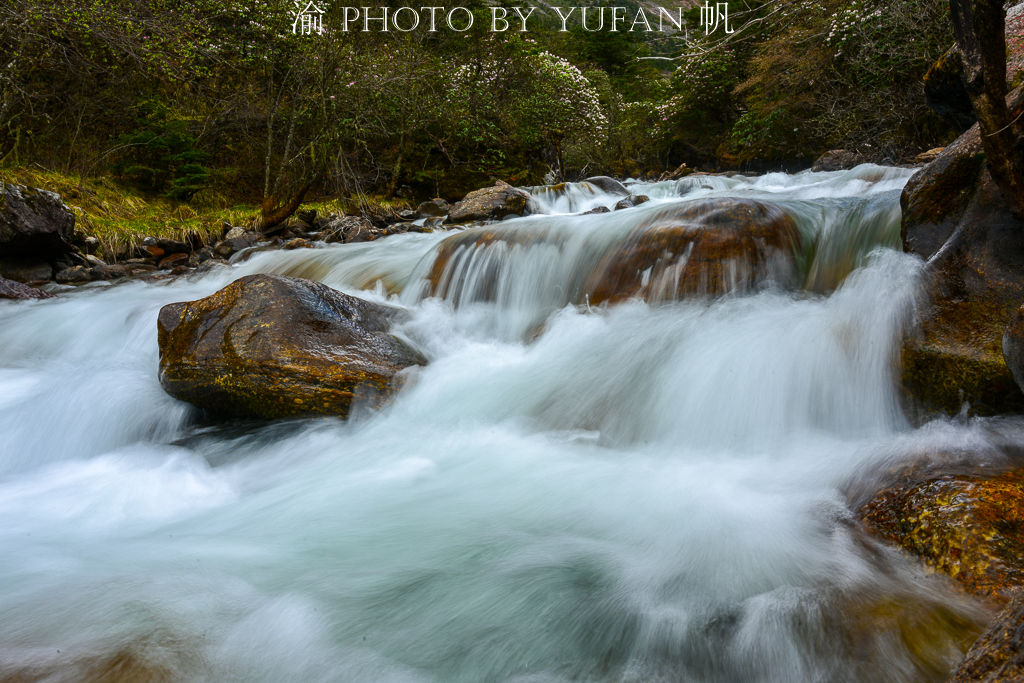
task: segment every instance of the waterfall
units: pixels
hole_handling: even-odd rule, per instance
[[[915,430],[903,417],[893,373],[900,336],[912,315],[923,263],[899,252],[899,193],[911,171],[869,165],[847,172],[747,177],[691,176],[679,181],[629,185],[651,200],[632,209],[582,215],[619,199],[585,183],[537,194],[531,215],[493,224],[306,250],[260,252],[230,268],[163,283],[95,283],[44,301],[0,303],[0,680],[51,676],[59,680],[265,681],[610,682],[643,681],[933,681],[948,675],[988,613],[910,560],[864,535],[846,497],[879,473],[951,448],[995,458],[1000,430],[1019,429],[1013,421],[939,421]],[[393,331],[429,357],[384,410],[355,410],[352,420],[212,421],[164,394],[157,383],[156,313],[166,303],[204,297],[245,274],[261,271],[313,278],[345,292],[407,308],[409,318]],[[696,255],[730,229],[713,218],[728,204],[774,229],[755,239],[740,233],[728,277],[682,287]],[[632,295],[595,301],[594,293],[626,252],[646,267],[620,266]]]

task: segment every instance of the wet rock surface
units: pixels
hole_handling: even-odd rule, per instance
[[[977,124],[909,180],[900,199],[903,211],[902,236],[904,251],[922,256],[928,262],[924,297],[919,310],[919,324],[905,339],[902,349],[902,384],[915,409],[956,414],[966,401],[974,414],[993,414],[1024,411],[1024,398],[1003,358],[1002,339],[1009,320],[1024,300],[1024,223],[1011,215],[986,167]],[[1014,115],[1019,112],[1024,100],[1019,89],[1011,97]]]
[[[811,169],[814,172],[825,172],[849,170],[859,165],[867,162],[867,158],[856,152],[845,150],[831,150],[826,152],[813,162]]]
[[[35,299],[43,299],[54,298],[53,295],[38,289],[33,288],[18,282],[2,278],[0,278],[0,299],[26,300]]]
[[[746,291],[771,281],[786,285],[794,284],[797,277],[795,253],[801,246],[800,233],[791,218],[779,206],[759,201],[731,198],[705,200],[667,209],[654,217],[651,222],[635,229],[616,250],[607,255],[588,280],[584,288],[590,303],[615,302],[638,296],[650,302],[672,300],[692,296],[715,296]]]
[[[173,397],[218,413],[271,419],[301,415],[326,415],[347,416],[354,398],[358,396],[371,405],[380,405],[395,386],[396,375],[405,368],[427,362],[419,353],[388,332],[396,311],[340,293],[318,282],[276,275],[254,275],[241,278],[211,296],[196,301],[171,304],[162,308],[158,320],[161,386]]]
[[[522,190],[513,187],[499,180],[494,186],[480,189],[470,193],[462,200],[451,207],[449,214],[449,222],[456,223],[483,220],[493,220],[500,219],[510,214],[522,215],[526,209],[529,198],[529,194]]]
[[[998,602],[1005,602],[1024,582],[1024,469],[1017,469],[992,476],[973,474],[942,474],[920,479],[908,477],[877,494],[858,511],[869,532],[898,545],[919,557],[929,566],[950,576],[971,593]]]
[[[1013,599],[997,617],[989,628],[973,645],[948,683],[1014,683],[1024,680],[1024,591],[1018,591]]]

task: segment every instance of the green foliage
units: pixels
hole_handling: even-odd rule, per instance
[[[307,188],[329,195],[398,194],[406,184],[420,194],[444,193],[452,199],[495,176],[515,182],[537,182],[549,167],[561,166],[569,174],[651,172],[686,161],[699,165],[806,156],[834,146],[872,150],[893,160],[938,143],[947,132],[924,107],[919,75],[951,39],[943,0],[768,0],[729,8],[737,34],[705,36],[697,30],[698,8],[685,13],[690,37],[620,31],[559,31],[560,23],[539,7],[526,31],[498,33],[489,32],[491,6],[475,0],[466,5],[476,17],[471,32],[329,31],[322,35],[295,35],[293,0],[71,0],[56,4],[33,0],[13,0],[0,6],[0,51],[9,67],[0,71],[0,156],[89,175],[112,172],[146,192],[195,201],[217,189],[274,206]],[[675,41],[677,62],[645,60],[654,44],[661,55]],[[342,7],[327,10],[324,26],[340,27]]]
[[[154,193],[163,193],[172,198],[187,201],[200,191],[209,187],[211,180],[211,171],[203,165],[210,155],[197,146],[198,142],[188,129],[190,121],[172,118],[167,108],[161,104],[147,101],[139,105],[135,130],[120,136],[117,140],[118,145],[123,151],[122,159],[113,165],[112,169],[115,174],[131,182],[141,189]]]

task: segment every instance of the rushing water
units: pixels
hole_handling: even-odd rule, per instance
[[[536,201],[537,214],[491,227],[535,236],[521,244],[467,253],[460,282],[444,299],[428,297],[424,278],[448,233],[408,234],[376,242],[301,251],[260,253],[234,267],[171,283],[86,286],[47,301],[0,304],[0,679],[32,674],[57,680],[101,680],[454,682],[665,681],[942,681],[987,614],[899,553],[864,537],[850,507],[858,491],[905,461],[946,457],[998,462],[1000,434],[1020,430],[1014,423],[947,420],[912,429],[901,413],[892,370],[900,331],[912,314],[921,262],[899,252],[899,192],[910,172],[866,166],[849,173],[770,175],[755,179],[696,178],[633,187],[653,200],[635,209],[599,215],[565,215],[616,200],[585,186]],[[156,315],[162,304],[206,296],[239,276],[256,271],[310,277],[355,294],[408,307],[412,318],[397,331],[431,358],[384,411],[357,411],[353,420],[201,423],[189,407],[166,396],[157,383]],[[758,197],[784,206],[804,234],[800,287],[709,299],[593,308],[572,299],[573,283],[628,231],[665,207],[707,196]],[[487,268],[491,296],[476,293],[473,273]]]

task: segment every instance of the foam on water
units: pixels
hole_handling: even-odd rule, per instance
[[[960,638],[976,631],[986,612],[899,554],[864,537],[848,505],[857,484],[904,460],[953,449],[998,462],[998,440],[1021,426],[1011,422],[938,422],[915,431],[900,413],[892,372],[899,334],[912,313],[921,263],[883,248],[892,231],[839,216],[876,206],[889,217],[899,188],[870,188],[907,179],[905,172],[874,168],[862,172],[744,179],[715,193],[767,197],[805,209],[800,229],[853,246],[848,275],[818,288],[649,306],[639,302],[587,310],[563,296],[581,262],[678,195],[617,214],[531,217],[502,223],[503,228],[544,231],[547,239],[495,264],[507,270],[507,299],[425,299],[419,282],[446,234],[394,236],[379,242],[306,251],[268,252],[195,281],[83,288],[51,301],[0,304],[0,634],[0,671],[59,671],[105,653],[129,652],[175,679],[195,681],[940,681],[962,654]],[[156,314],[162,304],[206,295],[252,271],[297,274],[408,308],[412,317],[396,331],[431,358],[387,408],[344,422],[331,419],[199,424],[190,408],[167,397],[157,384]],[[539,317],[544,327],[527,343],[522,332]]]

